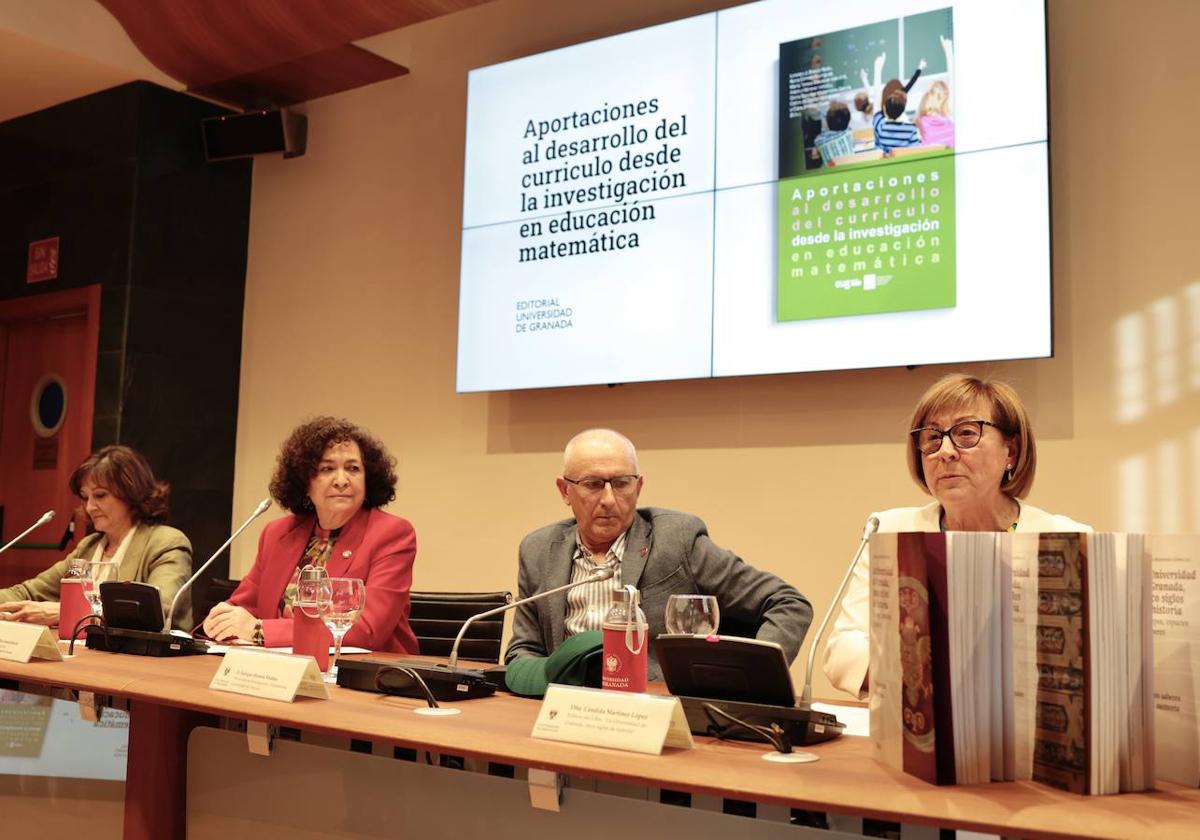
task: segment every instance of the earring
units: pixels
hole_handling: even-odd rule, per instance
[[[1007,464],[1005,471],[1005,483],[1011,482],[1013,475],[1014,466],[1011,464]]]

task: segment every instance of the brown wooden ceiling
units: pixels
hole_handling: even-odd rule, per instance
[[[484,3],[490,0],[97,0],[120,24],[145,57],[166,74],[182,82],[193,92],[243,109],[293,104],[405,74],[409,69],[350,43],[367,37]]]

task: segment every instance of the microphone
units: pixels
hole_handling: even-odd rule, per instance
[[[494,616],[552,595],[586,584],[601,582],[612,578],[616,572],[612,567],[607,565],[595,570],[587,578],[552,589],[541,592],[534,595],[472,616],[466,620],[460,629],[453,644],[446,667],[451,671],[456,668],[459,647],[468,627],[477,620]]]
[[[864,525],[861,540],[850,564],[825,614],[811,645],[807,662],[805,682],[798,705],[802,709],[810,709],[812,700],[812,680],[814,664],[817,650],[827,627],[834,613],[840,605],[858,562],[872,535],[877,532],[881,522],[877,516],[871,515]]]
[[[101,623],[87,626],[87,649],[155,657],[203,654],[208,652],[208,643],[194,639],[188,632],[169,629],[181,598],[208,567],[253,521],[271,506],[270,498],[263,500],[245,521],[181,587],[170,605],[161,631],[148,629],[157,626],[161,608],[158,587],[149,584],[133,582],[122,583],[106,582],[101,585],[101,599],[104,606],[104,617]],[[141,618],[153,613],[153,619]]]
[[[56,515],[54,510],[48,510],[36,521],[29,527],[18,535],[11,541],[0,548],[0,554],[10,549],[29,533],[47,522],[51,521]]]
[[[210,557],[180,588],[167,611],[162,632],[191,639],[191,635],[185,631],[178,631],[172,630],[173,616],[180,599],[191,587],[198,578],[237,537],[257,518],[272,506],[270,497],[263,499],[250,515]]]

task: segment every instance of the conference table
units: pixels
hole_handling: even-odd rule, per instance
[[[125,838],[429,836],[527,837],[557,829],[578,837],[714,835],[725,830],[742,837],[794,837],[817,830],[788,824],[792,809],[898,822],[919,836],[922,827],[956,828],[1015,837],[1194,837],[1200,829],[1200,791],[1163,782],[1152,792],[1102,797],[1070,795],[1033,782],[935,787],[875,762],[867,738],[848,736],[807,748],[820,758],[813,763],[779,764],[763,760],[767,745],[697,737],[694,750],[666,748],[660,756],[530,738],[540,702],[504,694],[454,704],[462,713],[445,718],[416,715],[425,702],[330,686],[330,700],[301,698],[289,703],[210,690],[208,686],[222,659],[213,655],[154,659],[83,650],[64,661],[0,662],[0,685],[24,691],[78,697],[86,710],[128,707],[130,727],[123,832]],[[756,818],[722,813],[722,800],[755,803]],[[820,830],[820,837],[842,836],[839,831]],[[691,800],[691,808],[661,803]]]

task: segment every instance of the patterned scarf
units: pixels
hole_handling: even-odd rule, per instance
[[[317,568],[326,568],[333,546],[340,533],[340,529],[326,530],[314,524],[314,530],[299,560],[289,583],[285,589],[279,605],[280,615],[284,617],[291,617],[296,596],[300,570],[304,567],[310,565]]]

